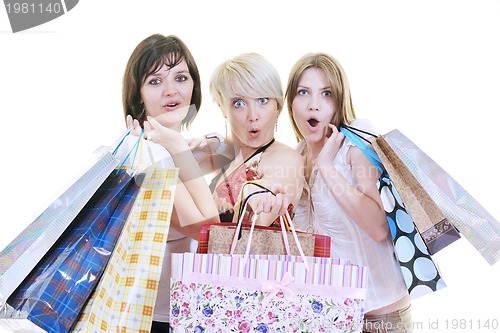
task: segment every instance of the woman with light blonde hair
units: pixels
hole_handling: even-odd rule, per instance
[[[239,206],[238,195],[244,183],[249,180],[254,180],[271,189],[275,195],[270,193],[255,195],[248,202],[250,207],[245,214],[246,220],[253,214],[258,214],[257,224],[270,225],[281,215],[288,211],[293,213],[293,208],[298,202],[303,186],[302,157],[290,147],[274,140],[274,135],[278,118],[283,107],[283,94],[281,81],[277,70],[266,58],[256,53],[244,53],[222,63],[215,70],[210,81],[210,92],[215,102],[221,109],[230,129],[230,137],[235,158],[219,172],[210,185],[218,209],[221,222],[233,222],[235,209]],[[252,193],[262,190],[256,186],[245,186],[242,201]]]

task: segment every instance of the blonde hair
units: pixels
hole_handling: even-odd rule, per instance
[[[298,85],[301,77],[304,71],[309,68],[318,68],[324,71],[329,81],[336,111],[333,116],[330,122],[338,128],[342,124],[349,124],[356,118],[354,109],[352,103],[350,90],[346,74],[338,61],[330,55],[323,53],[308,53],[302,57],[295,63],[290,72],[286,92],[286,99],[289,115],[297,140],[301,140],[303,138],[293,118],[292,105],[294,99],[297,94]]]
[[[283,107],[284,101],[282,85],[279,74],[275,67],[265,58],[259,54],[255,53],[245,53],[224,62],[217,67],[213,73],[209,84],[210,92],[215,102],[223,109],[228,106],[230,99],[235,96],[255,98],[260,98],[265,97],[277,100],[278,113],[280,113]]]

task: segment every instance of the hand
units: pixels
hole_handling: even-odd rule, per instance
[[[335,125],[329,124],[329,128],[332,132],[329,138],[325,133],[325,135],[323,143],[323,147],[321,151],[318,156],[317,161],[318,165],[325,164],[330,164],[335,157],[342,144],[345,137],[341,132],[339,132]]]
[[[138,120],[137,119],[133,119],[131,115],[127,115],[126,120],[127,128],[133,135],[138,136],[141,134],[142,129]]]
[[[189,146],[191,150],[199,149],[204,151],[209,143],[209,140],[204,137],[201,138],[195,138],[187,139],[188,145]]]
[[[253,195],[248,201],[248,205],[251,207],[255,214],[267,213],[271,213],[276,216],[280,216],[285,214],[287,210],[289,205],[289,201],[285,195],[285,192],[282,186],[278,184],[273,185],[268,187],[275,195],[271,193],[265,193]],[[257,187],[257,189],[252,188],[252,193],[261,190],[261,189]],[[251,193],[247,194],[250,195]]]
[[[171,154],[180,149],[180,145],[185,146],[186,142],[180,133],[176,131],[162,125],[154,118],[149,116],[148,115],[147,119],[144,123],[145,138],[150,141],[161,145],[168,150]]]

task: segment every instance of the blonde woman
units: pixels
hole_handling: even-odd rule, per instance
[[[302,169],[303,165],[302,157],[291,148],[275,140],[274,135],[278,118],[283,106],[283,94],[281,80],[275,67],[261,55],[256,53],[245,53],[219,64],[210,79],[210,91],[214,100],[221,109],[230,129],[230,149],[234,149],[234,159],[219,172],[210,185],[218,209],[221,222],[233,222],[235,209],[239,206],[238,195],[243,184],[248,180],[255,180],[273,190],[276,195],[268,193],[253,196],[248,202],[250,207],[245,214],[247,219],[253,214],[258,214],[258,225],[272,225],[276,219],[287,211],[292,212],[294,206],[298,203],[304,182]],[[252,193],[262,189],[251,185],[245,187],[243,198],[244,200]]]
[[[320,53],[311,53],[300,58],[291,69],[286,92],[289,115],[297,137],[300,141],[297,150],[304,157],[308,191],[306,191],[297,208],[294,223],[303,230],[312,228],[331,236],[331,253],[333,257],[347,258],[356,263],[369,267],[368,290],[365,308],[365,321],[363,332],[411,332],[412,326],[410,310],[410,299],[399,264],[394,255],[393,243],[390,237],[387,219],[378,190],[377,183],[380,174],[360,150],[339,132],[340,125],[345,124],[373,133],[375,131],[367,121],[356,119],[346,75],[339,62],[328,54]]]

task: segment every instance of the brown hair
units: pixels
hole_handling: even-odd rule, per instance
[[[186,117],[181,123],[187,129],[194,119],[201,105],[202,98],[201,91],[200,75],[194,58],[184,42],[174,35],[164,36],[160,34],[154,34],[141,41],[135,48],[128,61],[123,78],[122,103],[123,102],[124,116],[130,115],[135,119],[139,120],[141,126],[146,119],[141,96],[141,88],[147,77],[152,74],[160,67],[164,65],[170,68],[174,67],[184,60],[186,61],[191,77],[193,78],[194,84],[189,111]]]

